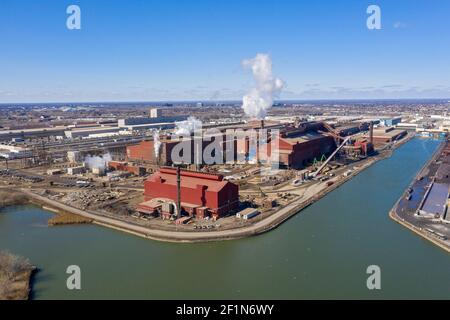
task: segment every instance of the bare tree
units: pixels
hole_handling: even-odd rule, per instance
[[[12,283],[10,279],[9,279],[5,276],[0,275],[0,300],[2,300],[7,299],[8,294],[10,291],[11,285]]]
[[[29,260],[19,256],[11,254],[7,252],[0,252],[0,278],[12,279],[18,273],[28,270],[31,266]]]
[[[2,251],[4,252],[0,252],[0,300],[4,299],[8,299],[10,294],[11,294],[12,286],[18,274],[22,272],[29,271],[32,267],[32,266],[28,259]]]

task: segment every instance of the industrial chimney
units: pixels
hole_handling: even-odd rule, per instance
[[[373,143],[373,122],[370,122],[369,135],[369,141],[372,145]]]
[[[179,166],[177,168],[177,210],[177,218],[180,218],[181,216],[181,170]]]

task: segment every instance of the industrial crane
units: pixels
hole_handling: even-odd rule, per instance
[[[331,160],[347,143],[351,138],[351,136],[345,137],[345,138],[340,136],[340,135],[335,132],[334,128],[325,122],[323,122],[323,126],[327,129],[330,135],[334,137],[337,145],[339,144],[339,145],[336,149],[325,161],[316,171],[312,173],[311,177],[315,178],[326,166]],[[341,145],[338,141],[342,141]]]
[[[344,140],[346,138],[341,137],[340,135],[336,133],[335,129],[327,123],[325,122],[323,122],[323,126],[327,129],[329,134],[335,138],[336,142],[340,140]]]
[[[327,129],[329,134],[335,138],[336,144],[336,145],[340,145],[338,147],[318,169],[314,172],[310,175],[314,178],[322,171],[333,157],[350,141],[351,137],[351,136],[346,137],[342,137],[338,134],[336,132],[334,128],[327,123],[323,121],[323,126]],[[372,120],[369,124],[369,139],[370,143],[373,143],[373,122]],[[362,129],[362,123],[359,128]],[[343,142],[339,144],[340,140],[341,141]]]
[[[328,158],[312,175],[313,178],[315,178],[326,166],[329,162],[351,138],[349,135],[348,137],[344,138],[343,142],[339,146]]]

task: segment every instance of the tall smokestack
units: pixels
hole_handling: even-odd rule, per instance
[[[177,218],[180,218],[181,216],[181,174],[180,170],[181,171],[180,167],[177,167],[177,204],[178,208],[177,213]]]
[[[154,161],[156,165],[159,165],[160,151],[161,146],[162,144],[160,140],[159,134],[159,130],[155,130],[153,133],[153,141],[154,153],[155,161]]]
[[[264,119],[261,119],[260,122],[260,131],[258,135],[257,136],[257,144],[256,155],[257,163],[260,164],[261,164],[260,157],[261,147],[265,144],[267,143],[267,130],[265,130],[265,123]],[[262,142],[262,146],[261,144]]]
[[[200,160],[202,156],[202,144],[201,146],[202,141],[197,141],[200,139],[195,139],[194,137],[195,158],[194,156],[195,170],[199,172],[201,163]]]
[[[373,122],[370,122],[369,133],[369,141],[372,145],[373,143]]]

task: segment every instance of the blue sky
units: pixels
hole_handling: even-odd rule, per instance
[[[1,0],[0,5],[0,102],[133,101],[180,100],[217,100],[240,99],[252,85],[252,75],[242,69],[241,61],[263,52],[272,56],[274,76],[284,79],[287,85],[279,98],[286,99],[414,98],[450,98],[450,0],[335,1],[203,0],[188,1],[160,0],[85,0],[81,1],[49,0]],[[379,5],[382,13],[382,30],[368,30],[366,26],[366,10],[369,4]],[[75,3],[81,7],[81,30],[67,30],[66,25],[66,7]]]

